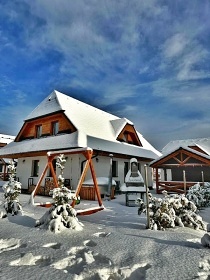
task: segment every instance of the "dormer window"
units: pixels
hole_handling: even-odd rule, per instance
[[[42,125],[37,125],[36,128],[36,138],[40,138],[42,135]]]
[[[134,145],[138,146],[142,146],[142,145],[137,134],[135,129],[132,125],[126,124],[125,126],[119,135],[118,134],[117,140],[121,142],[123,142]]]
[[[59,131],[59,122],[57,121],[55,122],[53,122],[52,125],[52,135],[57,135]]]

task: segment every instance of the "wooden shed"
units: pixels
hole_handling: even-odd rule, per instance
[[[150,165],[154,170],[156,186],[156,193],[162,193],[163,189],[169,192],[185,193],[192,186],[198,182],[202,184],[205,182],[210,182],[210,156],[207,151],[205,151],[197,145],[192,145],[189,147],[187,146],[183,147],[181,146],[165,154],[158,159],[153,161]]]

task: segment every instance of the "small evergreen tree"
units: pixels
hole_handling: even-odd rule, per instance
[[[56,165],[60,170],[60,174],[58,177],[58,188],[54,188],[54,189],[50,191],[53,199],[53,203],[50,209],[42,216],[40,220],[36,221],[36,226],[43,228],[47,228],[52,231],[56,233],[61,231],[66,228],[69,228],[77,230],[82,230],[82,224],[78,220],[76,216],[76,212],[74,208],[69,204],[73,200],[77,200],[74,194],[72,194],[70,190],[64,186],[63,169],[64,171],[66,159],[62,153],[57,159]]]
[[[15,180],[16,173],[16,169],[14,161],[10,161],[10,163],[8,167],[9,173],[9,181],[4,184],[2,188],[3,188],[4,192],[4,200],[5,198],[4,204],[4,208],[6,212],[6,214],[10,214],[15,215],[22,214],[22,207],[19,201],[19,196],[21,192],[21,183]]]
[[[184,227],[185,226],[190,226],[195,229],[199,229],[206,230],[206,226],[203,221],[201,216],[197,214],[197,208],[195,204],[191,201],[189,201],[185,195],[174,194],[172,195],[168,195],[167,191],[163,191],[164,198],[157,198],[152,196],[152,194],[149,194],[149,206],[148,204],[149,211],[149,219],[150,229],[157,230],[164,230],[167,228],[172,228],[176,226]],[[145,202],[139,199],[135,203],[139,205],[138,214],[141,215],[141,213],[146,212],[146,207]]]

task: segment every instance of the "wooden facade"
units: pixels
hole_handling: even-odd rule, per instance
[[[53,126],[56,122],[58,125],[58,130],[56,134],[63,134],[72,133],[76,131],[76,129],[71,122],[67,119],[65,115],[61,112],[62,113],[57,113],[46,116],[43,116],[39,118],[32,120],[27,120],[17,136],[15,140],[17,142],[28,139],[40,138],[43,137],[52,136],[53,134]],[[37,135],[37,128],[41,126],[41,130],[40,135]]]
[[[133,125],[127,124],[126,125],[118,136],[117,139],[119,141],[124,142],[138,146],[142,147],[142,145],[139,139],[135,129],[134,129]]]
[[[150,166],[155,169],[156,192],[161,194],[163,190],[170,192],[186,193],[189,188],[198,182],[202,184],[206,181],[206,182],[210,182],[210,157],[203,153],[197,151],[196,149],[180,147],[176,150],[152,162]],[[162,174],[161,179],[159,175],[159,170],[162,170]]]

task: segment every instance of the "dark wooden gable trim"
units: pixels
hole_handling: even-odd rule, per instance
[[[53,135],[52,134],[52,123],[59,121],[59,130],[58,134],[68,134],[77,131],[75,127],[62,111],[60,112],[56,112],[53,114],[46,115],[44,116],[40,116],[40,117],[25,121],[25,122],[17,136],[15,140],[15,142],[19,142],[23,140],[30,139],[34,139],[36,136],[36,127],[40,125],[42,125],[42,133],[41,137],[45,137]]]
[[[196,146],[189,146],[189,148],[193,149],[201,153],[208,155],[204,150],[199,147],[195,145]]]
[[[138,146],[144,146],[141,143],[141,142],[133,125],[127,124],[125,126],[120,133],[117,138],[118,141],[123,142],[124,142]]]
[[[157,161],[150,165],[151,167],[156,168],[166,167],[190,166],[210,166],[210,159],[208,159],[206,158],[184,149],[185,148],[180,148],[170,154],[169,154]]]

